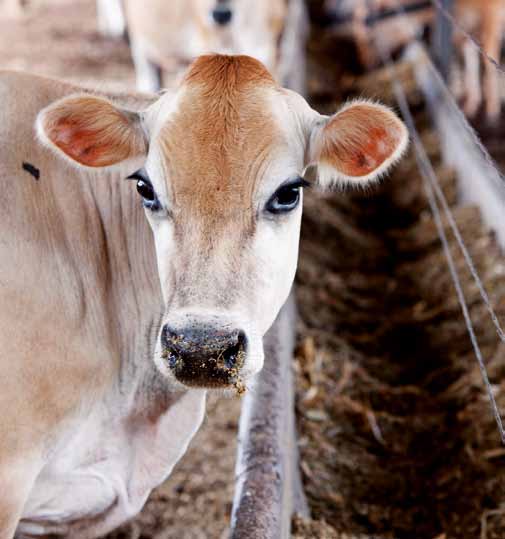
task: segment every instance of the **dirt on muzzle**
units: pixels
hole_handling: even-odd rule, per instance
[[[225,348],[225,338],[216,338],[211,342],[196,342],[190,339],[185,339],[184,334],[175,333],[165,335],[162,357],[166,362],[177,380],[190,387],[223,388],[234,387],[238,395],[245,393],[245,387],[240,374],[245,362],[246,354],[245,347],[239,339],[235,345]]]

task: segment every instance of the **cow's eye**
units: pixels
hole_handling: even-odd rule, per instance
[[[155,211],[160,208],[160,204],[155,191],[151,183],[143,169],[134,173],[127,178],[131,180],[136,180],[136,186],[138,194],[142,197],[143,201],[143,205],[150,210]]]
[[[136,185],[137,191],[142,197],[146,201],[151,202],[155,200],[156,196],[152,185],[148,182],[144,180],[138,180]]]
[[[268,212],[276,214],[292,211],[298,206],[300,199],[300,193],[302,188],[310,184],[301,178],[299,178],[294,181],[285,184],[280,187],[271,198],[267,204],[266,208]]]

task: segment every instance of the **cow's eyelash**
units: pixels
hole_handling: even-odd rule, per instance
[[[139,169],[130,175],[126,177],[126,180],[132,180],[137,181],[141,180],[146,182],[147,183],[151,183],[149,178],[147,174],[143,169]]]
[[[289,181],[282,185],[280,186],[283,187],[294,187],[292,188],[299,187],[308,188],[312,187],[312,183],[301,177],[299,177],[291,181]]]
[[[144,169],[140,169],[127,177],[126,180],[131,180],[136,181],[136,186],[138,194],[142,197],[143,206],[151,211],[156,212],[162,208],[159,198],[147,174]]]
[[[302,177],[298,177],[293,179],[288,180],[281,184],[276,190],[274,194],[278,192],[283,189],[296,188],[308,188],[312,187],[312,183],[308,181]]]
[[[274,215],[284,215],[289,213],[298,207],[301,197],[301,189],[310,185],[306,180],[301,177],[297,177],[297,178],[289,180],[279,186],[275,192],[270,198],[266,204],[265,209],[267,213]]]

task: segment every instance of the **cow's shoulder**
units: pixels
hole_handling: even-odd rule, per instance
[[[70,82],[37,75],[25,72],[0,70],[0,106],[2,121],[0,125],[0,160],[4,168],[11,162],[17,163],[28,155],[38,158],[34,154],[40,153],[39,160],[47,162],[49,154],[36,140],[35,125],[37,116],[41,110],[64,97],[79,94],[88,94],[101,96],[114,102],[117,106],[126,108],[133,111],[139,111],[147,108],[157,100],[159,96],[132,92],[108,92]]]
[[[57,98],[64,95],[74,93],[79,91],[79,87],[70,83],[21,71],[0,70],[0,95],[2,98],[1,105],[8,114],[9,111],[6,107],[20,101],[26,101],[27,97],[31,103],[40,103],[52,98]]]
[[[83,93],[101,96],[109,99],[119,105],[134,110],[141,110],[148,107],[158,99],[157,95],[132,92],[110,92],[97,89],[90,85],[80,85],[57,79],[20,71],[0,70],[0,105],[8,115],[11,109],[17,112],[28,111],[32,109],[38,110],[57,99],[70,95]]]

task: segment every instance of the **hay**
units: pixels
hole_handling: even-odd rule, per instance
[[[505,532],[501,509],[505,499],[505,457],[436,231],[413,159],[411,155],[373,195],[339,194],[326,198],[313,193],[307,197],[302,236],[298,291],[301,324],[296,363],[298,424],[305,486],[315,521],[323,520],[338,533],[384,537],[427,539],[442,537],[458,539],[479,537],[483,529],[487,539],[503,537]],[[503,261],[491,234],[483,226],[477,208],[457,206],[454,175],[437,164],[443,188],[453,208],[457,222],[500,318],[505,320],[505,278]],[[499,405],[504,409],[505,354],[455,242],[450,243],[464,284],[465,292]],[[432,143],[431,154],[436,157],[434,133],[422,133]]]

